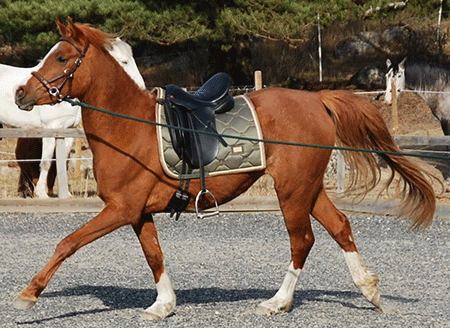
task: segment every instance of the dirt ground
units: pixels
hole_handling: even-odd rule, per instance
[[[437,136],[442,136],[443,134],[439,122],[433,117],[429,108],[422,98],[414,93],[410,92],[405,92],[400,94],[398,101],[398,135],[414,135]],[[373,96],[363,95],[365,97],[379,109],[389,127],[392,128],[392,107],[385,104],[383,96],[378,100],[373,100]]]

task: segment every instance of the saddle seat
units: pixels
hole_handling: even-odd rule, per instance
[[[206,82],[199,90],[192,94],[185,91],[178,86],[171,84],[164,87],[165,91],[164,110],[167,122],[170,125],[182,129],[169,129],[172,144],[177,155],[193,169],[199,168],[212,162],[219,152],[219,143],[226,147],[228,145],[221,136],[201,133],[203,132],[217,134],[216,128],[215,115],[226,112],[232,109],[234,105],[234,99],[229,93],[229,89],[231,82],[230,77],[225,73],[217,73]],[[183,129],[190,129],[200,132],[187,131]]]
[[[171,84],[165,86],[166,92],[166,97],[169,96],[172,103],[182,107],[189,111],[201,108],[208,107],[214,108],[214,112],[218,114],[226,112],[233,108],[233,97],[229,94],[230,78],[226,73],[221,72],[216,74],[206,82],[194,93],[187,92],[178,86]]]

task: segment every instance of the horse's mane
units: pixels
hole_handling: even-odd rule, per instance
[[[93,28],[88,24],[75,23],[75,26],[80,29],[87,40],[93,46],[100,50],[105,52],[112,48],[112,41],[117,37],[113,34],[110,34],[97,29]]]
[[[450,88],[450,70],[444,66],[437,64],[433,63],[417,62],[412,62],[405,65],[405,82],[408,88],[422,90],[442,90]]]

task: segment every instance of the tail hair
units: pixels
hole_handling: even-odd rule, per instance
[[[395,192],[401,197],[401,202],[397,209],[399,216],[408,217],[413,221],[412,228],[428,227],[432,221],[436,207],[436,196],[430,181],[438,178],[430,172],[429,167],[422,161],[404,156],[404,152],[397,146],[383,118],[376,107],[365,99],[349,92],[324,90],[319,93],[323,103],[329,112],[335,124],[337,141],[338,145],[352,148],[381,151],[377,155],[384,160],[391,170],[390,176],[382,187],[380,194],[392,184],[397,173],[400,177],[401,183]],[[372,152],[344,151],[344,158],[350,169],[350,182],[346,190],[357,194],[362,199],[381,182],[381,167],[377,156]]]

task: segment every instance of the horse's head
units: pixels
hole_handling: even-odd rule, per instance
[[[392,103],[392,86],[394,78],[395,80],[395,88],[397,96],[404,90],[405,86],[405,66],[406,56],[398,65],[391,62],[388,58],[386,62],[387,67],[386,80],[385,103],[389,105]]]
[[[67,27],[57,20],[55,20],[61,32],[62,36],[59,43],[46,55],[39,68],[36,72],[32,72],[32,76],[24,84],[17,88],[15,96],[16,103],[20,109],[27,110],[31,110],[35,105],[54,104],[60,101],[66,97],[82,98],[89,86],[93,75],[92,68],[98,69],[99,58],[113,48],[111,42],[112,36],[83,24],[74,24],[69,17]]]

